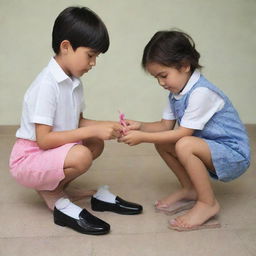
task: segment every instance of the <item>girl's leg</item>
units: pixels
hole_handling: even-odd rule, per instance
[[[185,137],[179,140],[176,145],[176,153],[180,162],[181,162],[190,178],[195,189],[197,194],[197,202],[194,207],[185,214],[185,215],[177,217],[175,220],[175,225],[186,227],[190,227],[200,225],[202,224],[215,215],[219,212],[220,208],[219,204],[216,199],[213,192],[210,181],[209,176],[207,169],[213,170],[214,172],[214,167],[212,162],[211,153],[207,143],[203,139],[195,137],[189,136],[190,137]]]
[[[65,196],[64,189],[65,185],[87,171],[91,165],[92,163],[93,157],[91,152],[89,149],[82,145],[74,145],[69,151],[66,157],[64,164],[64,171],[65,177],[53,191],[38,191],[38,192],[42,197],[47,205],[49,209],[53,210],[54,209],[54,205],[57,200],[62,197]]]
[[[168,166],[171,169],[178,179],[181,185],[181,189],[174,193],[158,201],[156,206],[161,207],[167,207],[172,204],[178,201],[183,199],[190,200],[196,200],[197,196],[196,192],[192,183],[186,171],[183,166],[178,159],[175,152],[175,145],[173,144],[156,144],[155,146],[157,151]]]

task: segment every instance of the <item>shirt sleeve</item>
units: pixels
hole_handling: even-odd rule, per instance
[[[174,120],[176,119],[173,113],[170,105],[169,99],[168,97],[168,101],[166,105],[166,106],[163,111],[162,118],[165,120]]]
[[[49,83],[45,83],[33,89],[38,91],[33,93],[34,97],[34,99],[32,99],[32,105],[35,107],[31,110],[30,117],[30,122],[35,123],[43,124],[51,126],[53,126],[54,120],[57,104],[57,89],[53,84]]]
[[[80,85],[81,83],[80,88],[80,92],[79,92],[81,100],[80,98],[80,112],[81,112],[85,111],[86,107],[84,95],[84,90],[83,85],[81,79],[80,81]]]
[[[211,119],[214,114],[222,109],[225,103],[222,97],[213,91],[209,89],[204,87],[201,87],[196,89],[191,93],[188,104],[181,121],[180,125],[184,127],[193,129],[202,130],[207,122]]]

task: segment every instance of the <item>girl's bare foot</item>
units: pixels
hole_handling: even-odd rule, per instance
[[[171,225],[176,227],[187,228],[192,228],[198,226],[200,226],[212,217],[216,215],[219,212],[220,208],[219,204],[215,199],[215,203],[212,205],[210,205],[200,201],[197,201],[197,202],[194,207],[185,214],[176,218],[170,222]]]
[[[160,200],[158,200],[155,204],[156,207],[159,208],[166,208],[170,206],[170,205],[182,200],[195,200],[197,199],[197,195],[195,190],[193,189],[186,189],[184,188],[180,190]]]
[[[54,209],[55,203],[59,198],[63,197],[67,197],[67,195],[63,192],[65,191],[52,192],[54,191],[37,191],[38,193],[42,198],[46,204],[49,209],[53,211]]]
[[[64,192],[69,196],[67,197],[71,200],[70,201],[74,202],[80,200],[93,196],[97,191],[95,190],[76,189],[74,188],[69,188]]]

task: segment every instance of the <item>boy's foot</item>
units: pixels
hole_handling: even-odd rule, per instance
[[[94,190],[90,190],[80,189],[69,188],[64,192],[69,196],[67,197],[71,200],[70,201],[74,202],[80,200],[91,197],[92,196],[98,191]]]
[[[216,200],[215,202],[212,206],[202,202],[198,201],[197,202],[193,208],[185,214],[174,219],[170,221],[170,228],[173,229],[180,231],[187,231],[200,229],[205,228],[214,228],[221,227],[219,223],[215,221],[216,222],[209,221],[219,212],[220,208],[219,204]]]
[[[54,223],[61,226],[66,226],[71,228],[81,233],[93,235],[101,235],[109,233],[110,229],[110,225],[102,220],[93,215],[85,209],[83,209],[76,205],[72,203],[69,199],[65,198],[61,198],[55,203],[54,214]]]
[[[126,201],[110,192],[109,190],[109,186],[105,185],[99,187],[96,194],[92,196],[91,201],[91,206],[92,210],[97,211],[109,211],[114,212],[119,214],[130,215],[140,214],[143,210],[143,208],[141,205],[131,202]]]
[[[41,197],[44,201],[49,209],[53,211],[54,210],[55,202],[62,197],[66,197],[66,193],[65,195],[64,191],[57,192],[47,191],[37,191],[37,192]]]
[[[156,201],[155,206],[157,210],[161,210],[165,208],[166,209],[177,203],[179,204],[181,200],[181,205],[182,203],[182,201],[195,201],[197,198],[196,191],[193,189],[187,190],[189,189],[182,189],[160,200]]]

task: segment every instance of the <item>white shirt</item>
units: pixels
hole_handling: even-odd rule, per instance
[[[203,87],[199,87],[194,90],[191,94],[188,103],[188,105],[181,120],[180,126],[192,129],[202,130],[206,124],[214,114],[222,109],[224,105],[224,100],[216,93],[207,88]],[[174,99],[179,99],[191,89],[195,83],[199,80],[200,76],[200,72],[197,70],[195,70],[184,88],[180,94],[173,94]],[[162,118],[166,120],[175,120],[175,117],[170,106],[169,97],[168,99],[168,103],[166,107],[163,112]]]
[[[61,131],[74,129],[78,128],[80,113],[85,109],[83,91],[83,87],[80,79],[74,77],[70,78],[65,73],[53,57],[51,59],[48,65],[36,78],[26,92],[24,97],[21,121],[21,125],[16,134],[16,137],[36,141],[35,127],[35,123],[48,125],[53,127],[53,131]]]

